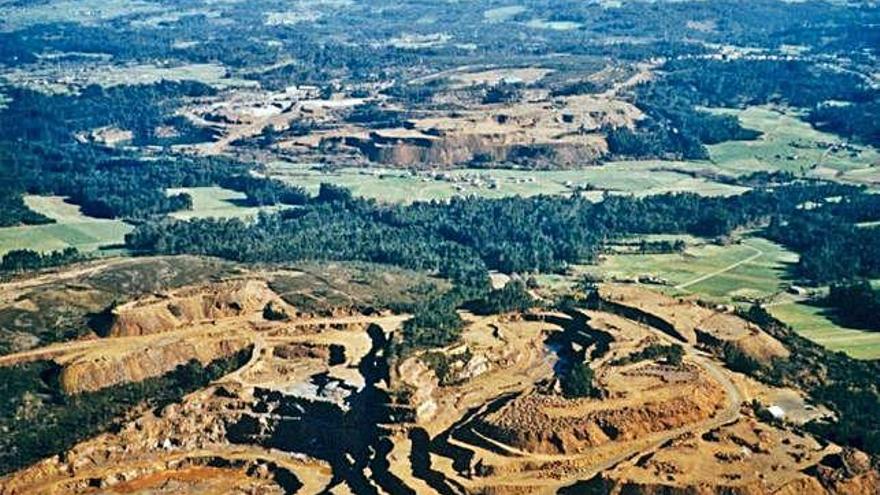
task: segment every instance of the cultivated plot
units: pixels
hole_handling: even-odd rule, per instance
[[[166,194],[173,195],[184,193],[189,195],[192,199],[192,209],[175,212],[169,215],[174,218],[185,220],[196,218],[254,218],[261,211],[276,211],[280,207],[257,207],[245,206],[246,195],[239,192],[219,187],[190,187],[188,188],[173,188],[166,190]]]
[[[55,220],[54,224],[20,226],[0,228],[0,255],[12,250],[23,249],[46,252],[72,247],[84,252],[95,251],[104,246],[120,244],[124,241],[124,236],[134,228],[120,220],[100,219],[83,215],[78,206],[66,203],[62,197],[52,196],[26,196],[25,201],[28,207]]]

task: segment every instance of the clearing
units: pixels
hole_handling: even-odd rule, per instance
[[[174,195],[184,193],[189,194],[192,199],[192,209],[175,212],[168,215],[174,218],[185,220],[196,218],[254,218],[261,211],[276,211],[282,207],[277,206],[267,207],[252,207],[243,205],[242,201],[246,199],[246,194],[219,187],[208,187],[171,188],[166,190],[167,195]]]
[[[87,216],[82,213],[79,207],[65,202],[63,197],[53,196],[25,196],[25,201],[29,208],[56,220],[55,224],[18,226],[14,227],[0,228],[0,255],[14,249],[29,249],[42,252],[48,252],[69,247],[74,247],[83,252],[93,252],[105,246],[120,244],[124,241],[124,235],[133,230],[133,227],[120,220],[101,219]]]

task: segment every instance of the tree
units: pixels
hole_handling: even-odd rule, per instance
[[[534,301],[529,292],[525,282],[521,280],[517,279],[509,282],[501,289],[491,291],[485,298],[475,302],[472,309],[477,314],[485,315],[506,313],[517,311],[525,311],[534,305]]]
[[[560,383],[564,397],[577,398],[592,397],[596,391],[593,383],[594,377],[594,372],[585,362],[576,362],[560,379]]]

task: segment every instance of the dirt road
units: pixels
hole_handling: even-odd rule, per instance
[[[681,290],[713,278],[733,270],[742,265],[754,261],[763,256],[765,252],[753,246],[746,244],[742,244],[752,250],[755,254],[725,267],[707,274],[701,276],[697,278],[679,285],[675,286],[675,288]]]

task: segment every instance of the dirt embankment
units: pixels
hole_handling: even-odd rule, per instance
[[[598,136],[580,143],[549,142],[545,143],[523,143],[512,136],[504,134],[456,135],[437,138],[424,136],[398,136],[372,133],[365,137],[356,136],[345,138],[344,143],[357,149],[373,162],[404,167],[424,165],[444,166],[449,167],[478,160],[490,160],[494,162],[550,162],[563,167],[571,167],[581,164],[594,163],[607,152],[607,146],[603,139]]]
[[[246,348],[251,342],[248,338],[238,337],[211,339],[201,335],[185,340],[169,340],[133,346],[129,348],[96,354],[91,353],[64,364],[59,378],[60,384],[65,393],[74,394],[99,390],[114,385],[137,382],[164,374],[178,366],[193,360],[205,365],[217,359],[231,355]]]
[[[54,359],[63,366],[59,381],[66,392],[72,394],[97,390],[114,385],[139,381],[160,375],[192,360],[205,364],[240,351],[252,343],[252,337],[247,334],[254,323],[262,319],[262,311],[269,301],[277,302],[278,298],[262,280],[235,280],[226,282],[183,288],[163,296],[151,296],[121,305],[112,310],[108,337],[95,342],[93,348],[60,356]]]
[[[609,151],[603,129],[607,127],[631,127],[644,116],[634,105],[613,98],[587,95],[551,98],[546,94],[535,94],[519,102],[496,104],[471,104],[468,112],[440,113],[408,121],[400,127],[375,130],[358,127],[346,128],[321,136],[320,147],[347,148],[359,151],[371,161],[402,167],[434,166],[447,167],[479,161],[526,163],[532,166],[573,167],[596,162]]]
[[[118,306],[111,311],[112,320],[108,334],[113,337],[147,335],[172,330],[196,323],[224,318],[245,316],[260,312],[271,301],[278,297],[266,286],[265,282],[254,280],[241,280],[183,289],[164,296],[158,296],[143,300],[138,300]]]
[[[780,342],[756,326],[734,314],[719,312],[702,306],[690,299],[673,298],[635,285],[603,284],[598,291],[604,308],[628,318],[643,321],[677,339],[693,345],[700,344],[719,352],[726,345],[730,345],[759,362],[766,363],[775,358],[786,358],[790,353]]]
[[[671,430],[710,418],[725,399],[724,391],[717,385],[709,381],[700,381],[682,391],[681,395],[664,399],[652,400],[620,407],[594,408],[596,400],[584,399],[571,400],[556,396],[533,394],[518,398],[496,413],[475,421],[475,429],[486,436],[531,453],[550,454],[576,454],[612,442],[625,442],[642,438],[653,433]]]

